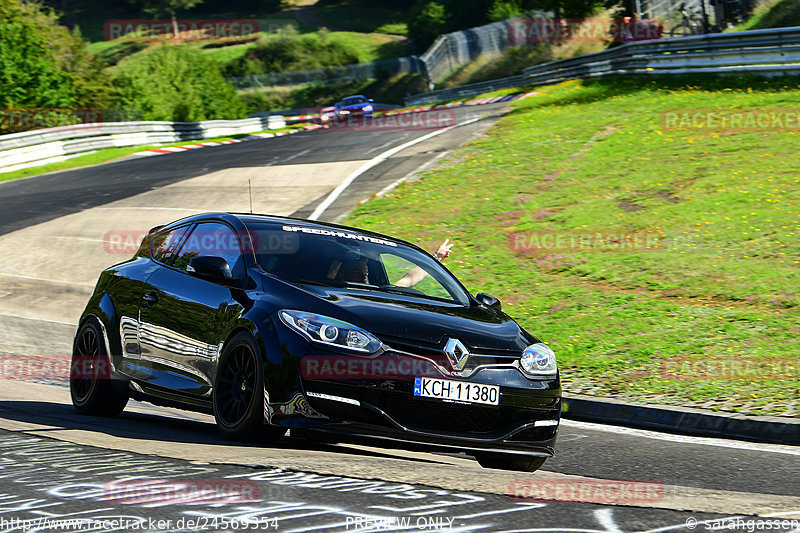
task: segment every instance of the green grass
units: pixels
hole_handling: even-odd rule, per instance
[[[689,404],[745,412],[782,414],[800,398],[800,323],[798,282],[800,274],[800,174],[795,163],[800,134],[797,130],[727,131],[699,129],[669,130],[662,126],[663,110],[746,110],[792,108],[800,95],[797,81],[694,77],[690,80],[617,79],[600,82],[571,82],[535,90],[544,93],[521,101],[487,135],[461,148],[420,180],[400,186],[393,193],[358,208],[343,222],[405,238],[430,250],[446,237],[457,242],[448,265],[473,293],[483,291],[501,298],[506,312],[555,349],[567,390],[656,402]],[[512,246],[515,234],[627,234],[650,231],[664,247],[653,250],[572,249],[547,254]],[[750,365],[751,371],[724,371],[732,365]]]
[[[359,62],[366,62],[381,59],[406,56],[406,51],[405,44],[385,34],[377,33],[337,32],[331,32],[330,37],[331,41],[338,41],[344,45],[358,50]]]
[[[199,141],[188,141],[165,144],[102,149],[95,152],[72,158],[66,161],[37,166],[10,172],[0,173],[0,182],[55,172],[85,167],[111,162],[135,153],[156,148],[162,148],[207,142],[217,142],[246,137],[253,134],[238,134],[236,135],[212,138]],[[271,130],[258,133],[275,133],[302,129],[302,125],[293,125]]]
[[[333,0],[326,2],[318,2],[313,9],[314,13],[319,19],[333,27],[346,28],[365,33],[383,33],[407,36],[407,12],[402,9],[365,7],[357,0]]]
[[[332,43],[337,43],[352,51],[357,62],[366,62],[381,59],[406,56],[405,44],[393,36],[380,33],[363,33],[340,31],[341,32],[327,32],[325,39]],[[250,48],[256,46],[258,39],[267,40],[288,36],[298,38],[304,35],[322,35],[317,32],[298,33],[290,32],[282,34],[278,33],[274,34],[261,33],[247,38],[212,41],[190,41],[176,45],[199,49],[222,65],[229,63],[244,56]],[[119,39],[112,41],[100,41],[88,45],[88,50],[113,68],[121,61],[145,52],[155,46],[160,46],[165,42],[172,44],[170,40]],[[298,68],[307,68],[301,64]],[[317,65],[308,65],[309,68]]]
[[[767,0],[756,7],[751,17],[742,23],[737,25],[732,31],[741,31],[796,26],[800,25],[800,0]]]

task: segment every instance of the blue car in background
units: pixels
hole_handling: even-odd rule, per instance
[[[356,116],[372,117],[373,109],[373,100],[369,99],[362,95],[347,96],[335,105],[336,111],[336,119],[343,120]]]

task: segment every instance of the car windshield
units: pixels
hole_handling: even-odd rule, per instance
[[[343,105],[354,105],[358,104],[367,103],[367,99],[364,97],[356,96],[358,97],[350,97],[343,99]]]
[[[248,222],[248,229],[252,238],[256,262],[268,273],[287,282],[383,292],[389,295],[405,295],[469,305],[468,295],[461,285],[434,258],[415,249],[393,241],[361,234],[356,230],[330,229],[298,225]]]

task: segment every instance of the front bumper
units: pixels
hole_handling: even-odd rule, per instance
[[[465,382],[500,385],[500,400],[498,406],[459,403],[413,396],[413,378],[346,382],[331,380],[303,380],[304,394],[311,408],[328,418],[325,423],[315,428],[322,431],[428,445],[466,451],[496,451],[544,456],[553,456],[561,408],[561,390],[557,379],[548,381],[530,381],[515,368],[483,369]]]

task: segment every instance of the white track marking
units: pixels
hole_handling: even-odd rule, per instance
[[[418,138],[386,151],[368,161],[352,173],[330,193],[326,199],[320,204],[308,218],[311,220],[317,220],[333,203],[355,179],[368,170],[379,164],[395,154],[414,145],[456,128],[462,126],[478,121],[482,117],[476,117],[451,126],[434,131]]]
[[[290,161],[305,154],[310,152],[311,150],[310,149],[306,149],[296,153],[290,156],[283,160],[283,162]]]
[[[66,322],[54,320],[17,315],[0,314],[0,318],[12,318],[28,320],[35,321],[39,321],[75,327],[77,327],[77,324]]]
[[[380,149],[390,145],[396,140],[392,140],[385,143],[370,149],[365,152],[365,155],[380,150]],[[407,135],[409,134],[403,134],[400,138],[399,140],[402,140],[409,136]]]
[[[604,509],[597,510],[593,513],[596,519],[604,529],[606,531],[610,533],[624,533],[615,522],[613,516],[613,508],[606,508]]]
[[[112,207],[94,207],[90,209],[97,210],[156,210],[179,211],[190,211],[194,212],[207,211],[205,210],[190,208],[159,207],[121,206],[116,206]]]
[[[94,288],[95,284],[93,283],[86,283],[74,282],[62,280],[55,280],[51,279],[20,275],[8,273],[0,272],[0,276],[4,276],[17,278],[38,281],[42,281],[52,283],[73,285]]]
[[[639,429],[562,419],[560,426],[570,428],[604,432],[624,435],[679,443],[712,446],[760,452],[766,452],[800,456],[800,447],[774,444],[764,444],[718,438],[701,437],[671,434]]]

